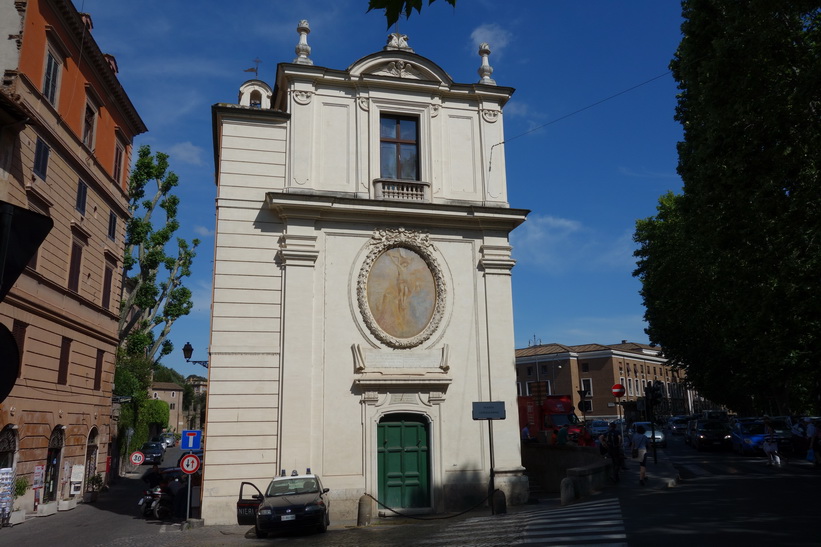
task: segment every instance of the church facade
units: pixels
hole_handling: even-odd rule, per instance
[[[526,502],[527,482],[522,469],[516,415],[516,382],[511,285],[512,260],[508,234],[526,219],[527,210],[511,208],[507,201],[502,110],[514,91],[492,81],[486,43],[480,49],[480,82],[456,84],[441,67],[412,51],[406,36],[393,34],[384,48],[340,70],[315,66],[310,56],[307,21],[298,25],[297,59],[279,65],[274,88],[257,78],[241,85],[238,104],[214,104],[213,115],[218,193],[202,515],[206,524],[231,524],[240,485],[244,480],[264,489],[274,475],[311,470],[330,488],[331,520],[355,518],[359,500],[365,495],[375,511],[438,512],[466,509],[486,499],[490,479],[512,505]],[[473,402],[504,402],[506,420],[473,420]]]

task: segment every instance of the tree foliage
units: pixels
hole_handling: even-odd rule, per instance
[[[410,17],[414,9],[420,14],[424,0],[369,0],[368,12],[381,9],[385,10],[385,14],[387,21],[387,27],[389,28],[397,22],[400,16],[404,14],[406,18]],[[444,0],[454,8],[456,4],[456,0]],[[432,4],[436,0],[428,0],[428,5]]]
[[[817,1],[719,0],[684,0],[682,40],[671,66],[680,90],[675,117],[684,127],[684,140],[678,144],[680,174],[684,183],[683,194],[661,196],[657,216],[638,221],[636,232],[638,267],[634,274],[640,277],[650,340],[663,346],[671,363],[686,370],[688,380],[705,396],[741,412],[820,411],[821,361],[821,179],[821,7]]]
[[[179,198],[171,192],[178,184],[178,176],[169,170],[168,155],[159,152],[153,157],[149,146],[141,146],[129,183],[129,209],[131,216],[127,226],[124,262],[125,286],[120,312],[119,333],[120,346],[126,355],[144,355],[155,361],[174,350],[168,336],[172,326],[177,319],[188,314],[192,308],[191,291],[183,285],[183,279],[191,274],[190,268],[200,240],[194,239],[191,244],[180,238],[176,239],[176,251],[170,256],[166,251],[179,225],[177,214]],[[165,217],[157,219],[163,212]]]

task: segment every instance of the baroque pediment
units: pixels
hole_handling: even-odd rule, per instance
[[[402,78],[419,80],[424,79],[419,70],[415,67],[413,63],[402,60],[395,60],[391,61],[387,61],[364,73],[369,74]]]

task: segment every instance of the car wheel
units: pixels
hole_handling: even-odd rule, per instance
[[[256,537],[262,539],[262,538],[266,538],[268,534],[265,532],[259,529],[257,525],[255,523],[254,530]]]
[[[324,533],[326,532],[329,525],[329,517],[327,513],[327,511],[318,527],[318,532],[320,533]]]

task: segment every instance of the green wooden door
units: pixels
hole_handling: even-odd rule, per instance
[[[430,506],[430,492],[429,449],[427,424],[412,415],[388,415],[378,425],[378,454],[379,500],[390,507],[414,508]]]

